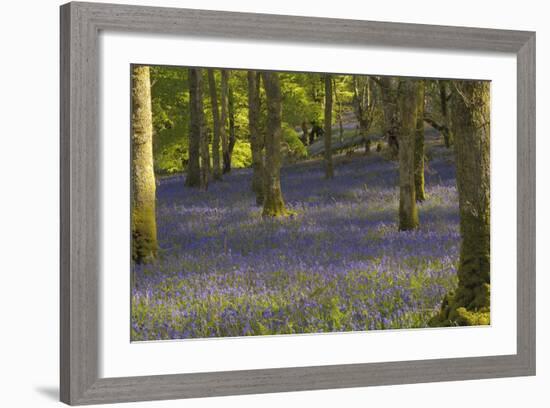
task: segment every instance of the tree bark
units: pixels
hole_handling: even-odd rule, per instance
[[[201,131],[200,135],[201,139],[200,144],[200,162],[201,180],[200,187],[202,191],[206,191],[210,180],[211,170],[209,143],[210,142],[209,131],[206,127],[203,108],[202,98],[201,96],[199,109],[201,113],[200,117],[201,123]],[[199,94],[202,95],[202,92]]]
[[[234,96],[233,92],[232,87],[228,87],[228,106],[229,128],[228,151],[227,172],[230,172],[232,167],[232,155],[234,147],[236,143],[235,117],[234,102]]]
[[[339,129],[339,140],[341,144],[343,141],[344,133],[343,122],[342,113],[343,111],[342,106],[342,102],[339,96],[338,95],[338,90],[336,82],[336,81],[333,77],[333,86],[334,98],[337,106],[337,110],[336,117],[338,123]]]
[[[419,224],[415,193],[415,174],[414,170],[415,156],[415,138],[417,119],[418,97],[418,81],[407,79],[402,79],[400,85],[398,101],[398,107],[400,115],[401,121],[399,136],[399,170],[400,192],[399,215],[399,230],[411,230],[417,228]]]
[[[365,154],[369,154],[371,142],[368,136],[368,131],[370,127],[374,108],[374,101],[372,97],[370,88],[369,77],[359,77],[354,75],[352,78],[353,80],[353,89],[354,93],[353,98],[355,115],[359,125],[359,133],[364,140],[365,150]]]
[[[451,146],[452,141],[452,137],[450,127],[450,117],[448,105],[448,101],[449,97],[448,90],[447,81],[443,80],[439,80],[438,82],[440,94],[440,104],[443,122],[442,132],[444,139],[445,146],[448,148]]]
[[[200,150],[202,123],[201,116],[203,113],[200,105],[202,105],[201,101],[200,86],[201,78],[200,69],[189,68],[189,88],[190,110],[190,122],[189,126],[188,149],[189,158],[187,168],[186,185],[190,187],[199,187],[201,182],[200,165]]]
[[[156,216],[156,189],[153,158],[153,132],[151,98],[150,71],[149,66],[134,66],[132,73],[132,158],[131,162],[132,168],[132,211],[131,215],[132,231],[132,258],[135,263],[148,263],[156,257],[158,248],[157,239]]]
[[[230,168],[229,159],[229,144],[227,131],[228,113],[228,91],[229,71],[222,68],[221,73],[221,133],[222,147],[223,169],[223,174],[227,173]]]
[[[415,191],[416,201],[421,202],[425,200],[425,189],[424,166],[425,155],[424,148],[424,118],[425,96],[425,82],[421,80],[418,84],[418,101],[416,125],[415,140]]]
[[[264,194],[263,195],[264,185],[264,162],[263,151],[264,143],[263,136],[260,131],[260,75],[255,71],[247,71],[248,85],[248,101],[249,109],[248,114],[250,139],[252,154],[252,165],[253,169],[252,184],[252,189],[256,195],[256,203],[259,205],[263,204]]]
[[[217,95],[215,78],[213,69],[208,69],[208,73],[209,91],[212,109],[213,119],[213,132],[212,149],[213,171],[213,179],[218,180],[222,178],[220,156],[220,136],[221,128],[220,115]]]
[[[325,178],[329,179],[334,177],[334,173],[332,155],[332,147],[331,149],[332,141],[332,81],[331,76],[327,74],[325,77],[325,104],[324,127],[324,154],[325,174]]]
[[[397,159],[399,148],[398,133],[400,128],[397,105],[398,93],[397,91],[398,79],[391,77],[379,77],[381,78],[377,81],[380,87],[382,98],[384,117],[384,135],[387,139],[389,147],[393,157]]]
[[[283,199],[280,182],[281,154],[281,141],[282,137],[281,120],[281,94],[278,74],[273,72],[263,72],[262,77],[266,93],[267,107],[267,131],[265,137],[265,147],[266,151],[264,179],[264,191],[263,216],[269,216],[274,217],[287,215],[287,211]]]
[[[451,125],[454,139],[457,173],[457,184],[459,199],[461,245],[458,272],[458,287],[455,293],[447,296],[443,303],[441,311],[430,323],[435,326],[490,324],[490,111],[490,83],[486,81],[457,81],[451,102],[453,117]]]

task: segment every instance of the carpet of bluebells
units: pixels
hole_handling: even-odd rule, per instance
[[[282,188],[287,207],[296,214],[282,219],[263,219],[251,190],[251,169],[235,170],[220,182],[212,183],[206,193],[184,187],[184,175],[160,179],[157,189],[157,218],[160,255],[155,264],[132,266],[132,341],[189,338],[414,328],[424,327],[440,305],[444,294],[456,286],[456,271],[459,249],[458,202],[452,156],[443,147],[431,147],[426,170],[427,201],[419,205],[420,229],[410,232],[398,232],[398,166],[378,154],[337,157],[334,180],[324,180],[321,162],[315,160],[282,167]]]

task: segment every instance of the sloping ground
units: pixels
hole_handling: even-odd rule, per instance
[[[172,339],[206,337],[424,327],[439,306],[445,292],[455,287],[459,244],[458,205],[452,156],[437,147],[433,147],[426,173],[427,200],[419,206],[421,226],[417,231],[403,232],[397,231],[398,191],[398,165],[377,154],[335,157],[335,179],[324,180],[321,160],[312,160],[282,168],[282,189],[287,205],[297,215],[281,219],[263,219],[250,189],[251,173],[250,169],[236,170],[205,192],[185,188],[183,175],[161,179],[157,191],[157,218],[161,257],[155,264],[133,267],[135,286],[132,290],[132,340]],[[437,141],[429,140],[430,147],[437,146]]]
[[[340,139],[338,131],[335,127],[332,132],[332,144],[331,149],[334,154],[339,151],[348,150],[357,147],[364,147],[365,140],[362,136],[356,135],[356,131],[345,130],[342,139]],[[325,151],[323,138],[318,138],[313,144],[307,146],[308,156],[311,157],[322,155]],[[440,138],[440,135],[435,129],[426,124],[425,129],[426,137],[433,140]],[[375,143],[382,141],[383,137],[379,134],[369,134],[369,138],[373,144],[370,148],[373,148]]]
[[[343,140],[333,137],[331,149],[334,152],[341,151],[339,150],[349,149],[353,147],[357,147],[364,144],[365,142],[363,137],[359,135],[354,135],[343,138]],[[307,146],[308,156],[311,157],[317,156],[323,154],[325,150],[324,145],[324,141],[321,137],[311,145]]]

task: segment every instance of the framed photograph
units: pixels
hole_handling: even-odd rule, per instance
[[[61,401],[73,405],[535,375],[535,33],[530,32],[88,3],[69,3],[61,7]]]

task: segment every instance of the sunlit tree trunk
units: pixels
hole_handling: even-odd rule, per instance
[[[156,201],[156,189],[153,158],[153,133],[151,99],[150,70],[148,66],[134,66],[132,72],[132,158],[131,162],[132,168],[132,211],[131,215],[132,231],[132,259],[138,263],[149,262],[157,256],[157,237],[155,205]]]
[[[334,175],[332,153],[332,81],[331,76],[327,74],[324,79],[325,83],[325,104],[324,127],[324,154],[325,174],[325,178],[332,179]]]
[[[342,112],[343,114],[342,103],[341,98],[339,97],[337,84],[335,78],[333,78],[333,86],[334,98],[337,106],[336,119],[338,123],[339,129],[339,140],[341,144],[343,142],[344,132],[343,121]]]
[[[227,129],[228,115],[228,91],[229,71],[222,68],[221,73],[221,135],[222,147],[223,169],[223,174],[227,173],[230,169],[229,158],[229,141]]]
[[[216,83],[213,69],[208,69],[208,73],[209,91],[212,109],[213,119],[213,131],[212,150],[213,172],[213,178],[217,180],[221,179],[222,171],[221,173],[220,150],[220,136],[221,128],[219,108],[216,87]]]
[[[419,203],[425,200],[424,158],[425,157],[424,146],[424,118],[425,96],[425,81],[419,81],[418,86],[418,101],[415,138],[415,191],[416,199]]]
[[[451,99],[452,117],[452,129],[455,147],[459,201],[461,244],[458,272],[458,287],[455,293],[447,296],[443,303],[441,313],[429,322],[435,326],[490,324],[490,292],[490,121],[490,83],[486,81],[455,81],[455,91]]]
[[[201,76],[200,69],[191,68],[189,71],[189,88],[190,110],[190,120],[188,142],[188,151],[189,157],[187,169],[186,185],[190,187],[196,187],[200,186],[200,155],[201,133],[202,120],[201,117],[203,115],[202,108],[202,96],[200,91],[201,87]]]
[[[236,143],[235,117],[234,100],[234,95],[233,91],[230,86],[228,89],[228,110],[229,128],[228,149],[227,172],[230,172],[232,167],[232,155],[234,147]]]
[[[409,230],[417,228],[419,224],[418,213],[415,194],[415,176],[414,172],[415,152],[415,138],[417,122],[418,94],[418,81],[407,79],[402,79],[400,84],[398,102],[398,106],[401,122],[399,134],[399,181],[400,191],[399,214],[399,230]]]
[[[252,154],[252,165],[253,169],[252,184],[252,189],[256,195],[256,201],[259,206],[263,203],[264,175],[264,166],[263,149],[264,145],[263,136],[260,131],[260,75],[255,71],[247,71],[248,85],[248,103],[249,109],[248,114],[250,139]]]
[[[287,213],[283,199],[280,182],[281,154],[281,141],[282,137],[281,120],[282,109],[281,104],[281,93],[278,73],[270,72],[263,72],[262,77],[266,93],[267,107],[267,129],[265,137],[265,154],[264,189],[263,215],[275,217],[287,215]]]

